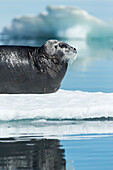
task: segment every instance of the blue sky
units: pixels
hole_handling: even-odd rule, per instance
[[[65,5],[74,6],[87,10],[90,14],[95,16],[103,20],[109,21],[113,19],[113,0],[56,0],[58,1],[52,0],[0,0],[0,31],[6,25],[10,24],[11,20],[16,16],[29,15],[36,15],[40,12],[44,10],[48,5]]]

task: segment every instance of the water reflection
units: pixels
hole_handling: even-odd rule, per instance
[[[35,139],[27,140],[18,140],[18,141],[11,138],[7,139],[0,139],[0,169],[5,170],[18,170],[16,169],[24,170],[22,169],[31,170],[65,170],[65,164],[64,153],[64,149],[61,149],[60,146],[60,141],[55,139],[43,139],[39,140]]]

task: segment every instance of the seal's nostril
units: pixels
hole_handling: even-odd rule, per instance
[[[77,52],[76,48],[73,48],[74,52],[77,53]]]

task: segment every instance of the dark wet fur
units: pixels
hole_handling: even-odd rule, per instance
[[[37,47],[19,46],[0,46],[0,93],[51,93],[57,91],[59,88],[62,80],[64,76],[67,69],[67,62],[60,61],[58,56],[47,56],[47,54],[45,54],[44,48]]]

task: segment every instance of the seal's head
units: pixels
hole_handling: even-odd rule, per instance
[[[74,48],[67,44],[67,43],[56,40],[48,40],[42,47],[46,54],[50,56],[55,56],[61,61],[68,62],[70,60],[71,62],[76,59],[76,52],[77,54],[76,48]]]
[[[35,65],[39,72],[44,73],[51,78],[53,78],[57,80],[56,82],[61,82],[61,81],[63,78],[67,69],[68,61],[76,59],[76,49],[70,46],[66,43],[56,40],[49,40],[43,44],[38,50],[35,54],[34,61]]]

